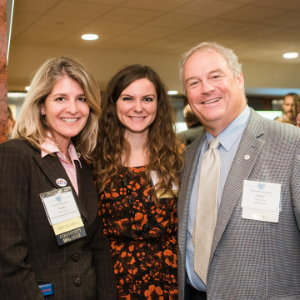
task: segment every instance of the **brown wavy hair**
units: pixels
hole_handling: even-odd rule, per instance
[[[145,147],[149,152],[149,163],[146,167],[145,174],[147,180],[150,180],[150,174],[151,170],[156,170],[159,180],[155,188],[156,194],[170,194],[176,198],[177,196],[172,190],[172,181],[179,187],[179,173],[183,167],[183,152],[182,147],[177,140],[173,127],[176,115],[165,89],[164,85],[156,72],[151,67],[136,64],[125,67],[112,77],[106,89],[103,99],[104,106],[102,112],[102,117],[99,122],[98,144],[93,153],[95,175],[99,193],[103,192],[106,187],[113,188],[117,186],[118,176],[125,171],[121,161],[121,157],[123,150],[128,156],[131,152],[130,146],[124,136],[126,129],[124,125],[118,120],[117,115],[116,103],[124,89],[138,79],[146,78],[152,82],[155,88],[157,96],[157,114],[155,119],[149,127],[149,132]],[[159,204],[157,197],[154,197],[154,201]]]

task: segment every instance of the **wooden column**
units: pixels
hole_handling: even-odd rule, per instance
[[[0,0],[0,143],[1,143],[7,140],[6,134],[6,130],[5,126],[7,117],[7,63],[6,59],[7,47],[7,0]]]

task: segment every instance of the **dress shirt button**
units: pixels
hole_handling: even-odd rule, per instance
[[[77,287],[80,287],[82,285],[82,281],[81,278],[76,278],[74,282]]]
[[[74,262],[78,262],[78,261],[80,257],[80,255],[76,253],[76,255],[75,253],[72,257],[72,261]]]

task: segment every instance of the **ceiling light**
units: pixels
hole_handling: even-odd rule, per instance
[[[177,95],[178,93],[178,91],[168,91],[167,94],[170,95]]]
[[[26,94],[25,92],[8,92],[7,94],[8,98],[21,98],[19,97],[23,98],[27,95]]]
[[[29,91],[30,87],[31,86],[26,86],[25,89],[27,91]]]
[[[285,57],[283,58],[290,59],[298,57],[298,53],[294,52],[290,52],[292,53],[286,53],[282,56]]]
[[[85,34],[80,37],[84,40],[97,40],[98,39],[98,35],[94,34]]]

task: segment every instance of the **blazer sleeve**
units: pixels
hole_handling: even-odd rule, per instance
[[[24,300],[44,300],[42,293],[36,282],[34,273],[31,265],[25,263],[28,254],[27,233],[30,204],[29,192],[30,180],[29,154],[26,155],[25,146],[30,147],[26,144],[21,142],[10,141],[0,145],[0,228],[0,294],[2,300],[9,300],[13,299]]]
[[[117,295],[116,280],[114,272],[113,265],[109,248],[109,244],[108,239],[103,233],[103,224],[101,218],[97,215],[96,224],[97,228],[95,237],[92,243],[93,259],[94,267],[95,265],[97,284],[97,299],[115,300],[117,299]]]
[[[293,165],[292,175],[291,184],[292,201],[293,201],[294,212],[297,222],[298,228],[300,231],[300,141],[298,141],[298,145],[297,146],[294,154]]]

